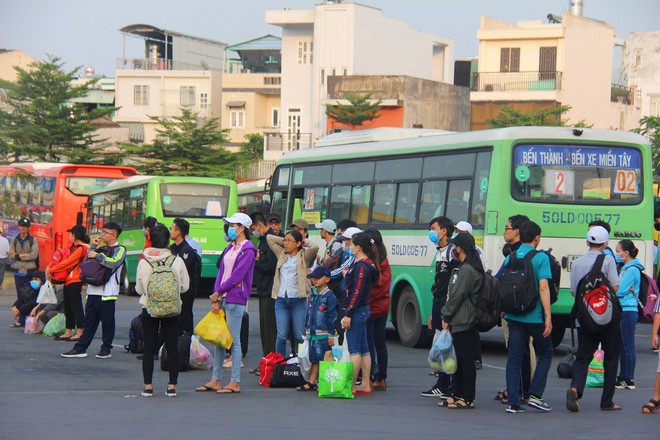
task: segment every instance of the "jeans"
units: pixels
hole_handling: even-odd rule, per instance
[[[508,349],[508,358],[506,366],[506,379],[509,404],[514,405],[520,405],[521,379],[523,361],[530,336],[532,339],[537,358],[537,366],[531,381],[529,390],[529,394],[542,399],[544,393],[551,364],[553,351],[551,336],[543,337],[544,325],[523,323],[508,319],[509,332]]]
[[[370,313],[369,306],[362,306],[356,308],[351,319],[350,328],[346,331],[345,336],[347,340],[349,353],[352,356],[356,355],[365,356],[370,354],[367,336],[366,323]]]
[[[276,343],[276,351],[286,358],[286,341],[289,335],[290,328],[293,328],[293,338],[296,343],[303,343],[305,331],[306,303],[306,298],[277,298],[275,302],[275,311],[277,332]],[[296,350],[297,352],[297,344],[295,344]]]
[[[169,384],[177,385],[180,362],[177,341],[179,332],[180,320],[180,316],[165,318],[153,318],[147,313],[146,308],[142,309],[141,319],[143,331],[144,351],[142,361],[142,365],[144,384],[147,385],[152,384],[154,364],[154,356],[157,352],[159,328],[164,336],[164,341],[169,359]]]
[[[623,311],[621,321],[621,340],[620,363],[621,363],[620,378],[627,381],[634,380],[634,375],[636,362],[635,331],[638,318],[638,311]]]
[[[80,340],[75,344],[74,349],[78,351],[86,351],[94,337],[99,323],[102,323],[102,349],[111,352],[115,329],[115,300],[111,300],[103,301],[101,295],[88,295],[85,308],[85,317],[83,323],[84,332]]]
[[[388,354],[385,339],[385,332],[387,317],[373,318],[369,318],[367,321],[367,335],[370,354],[371,354],[372,364],[371,374],[375,381],[380,381],[386,379],[387,377]]]
[[[235,382],[240,383],[241,365],[242,358],[240,334],[242,318],[246,309],[246,305],[232,304],[225,303],[224,307],[227,324],[231,335],[233,339],[233,343],[231,347],[232,364],[231,373],[231,382]],[[214,346],[214,360],[212,378],[221,381],[223,373],[223,365],[225,357],[225,348]]]

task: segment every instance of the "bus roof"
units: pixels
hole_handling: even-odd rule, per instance
[[[632,132],[569,127],[511,127],[505,128],[455,133],[450,132],[440,135],[422,135],[412,138],[389,140],[377,142],[373,141],[340,144],[330,147],[304,149],[290,152],[285,154],[277,161],[277,165],[301,162],[311,162],[325,159],[332,160],[347,158],[395,155],[402,153],[421,152],[447,148],[462,144],[474,146],[488,146],[497,141],[506,140],[546,140],[550,142],[582,141],[597,142],[606,140],[612,142],[649,145],[648,139]]]
[[[18,163],[7,165],[2,167],[3,170],[10,170],[13,168],[18,168],[41,175],[55,175],[67,170],[101,170],[110,168],[121,171],[123,175],[128,176],[137,174],[137,172],[134,168],[125,166],[114,166],[95,164],[80,164],[60,163],[38,162],[34,162],[32,163]]]
[[[314,147],[324,147],[369,142],[375,142],[404,139],[409,139],[426,136],[442,135],[456,133],[452,131],[429,129],[404,128],[390,127],[382,127],[380,128],[359,130],[345,131],[334,133],[319,139],[314,143]]]
[[[152,180],[158,179],[167,182],[177,183],[178,182],[200,183],[231,184],[232,181],[228,179],[208,177],[175,176],[159,176],[138,175],[127,178],[111,182],[104,188],[96,193],[104,193],[112,190],[137,186],[141,184],[146,184]]]
[[[264,190],[266,183],[268,179],[259,179],[259,180],[243,182],[237,184],[237,189],[239,193],[244,192],[249,192],[253,190]]]

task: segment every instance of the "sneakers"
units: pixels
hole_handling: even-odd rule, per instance
[[[99,359],[106,359],[111,358],[111,354],[110,351],[103,349],[101,349],[96,355],[95,357]]]
[[[546,403],[542,398],[539,398],[532,395],[529,399],[527,403],[528,406],[533,407],[542,411],[547,412],[551,411],[551,406]]]
[[[167,389],[165,395],[168,397],[175,397],[177,396],[176,389]]]
[[[630,389],[632,390],[636,388],[635,385],[634,380],[627,380],[621,379],[616,383],[615,388],[620,389]]]
[[[142,396],[147,397],[153,397],[153,389],[144,389],[141,394]]]
[[[506,410],[507,413],[513,413],[511,414],[521,413],[525,413],[525,409],[519,405],[509,405]]]
[[[567,392],[566,403],[566,409],[572,412],[579,412],[579,408],[578,397],[577,392],[571,388]]]
[[[436,397],[444,400],[451,396],[442,392],[438,387],[434,386],[428,390],[421,393],[422,396],[427,397]]]
[[[67,358],[82,358],[87,357],[87,355],[86,351],[79,351],[74,348],[64,353],[61,353],[61,356]]]
[[[476,370],[480,370],[482,367],[482,360],[480,359],[478,359],[474,361],[474,365]]]

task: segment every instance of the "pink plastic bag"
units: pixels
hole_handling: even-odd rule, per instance
[[[210,370],[213,366],[213,356],[210,352],[200,341],[198,336],[194,335],[191,339],[190,355],[190,359],[189,361],[191,370],[192,369]]]
[[[42,331],[43,327],[43,323],[39,320],[33,316],[29,316],[26,320],[24,328],[24,333],[26,334],[35,333],[39,333]]]

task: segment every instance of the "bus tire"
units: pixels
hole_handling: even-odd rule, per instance
[[[564,338],[565,332],[567,325],[567,320],[563,317],[559,317],[552,315],[552,326],[553,326],[551,335],[553,348],[555,348],[561,344]]]
[[[122,274],[121,278],[122,282],[120,284],[120,292],[128,296],[132,296],[136,295],[135,288],[135,284],[130,282],[129,277],[128,279],[128,274],[125,268],[122,269]]]
[[[427,346],[430,341],[430,336],[426,330],[426,326],[422,324],[421,319],[419,303],[412,287],[408,285],[402,290],[397,303],[396,327],[399,337],[403,345],[410,347],[420,347]]]

